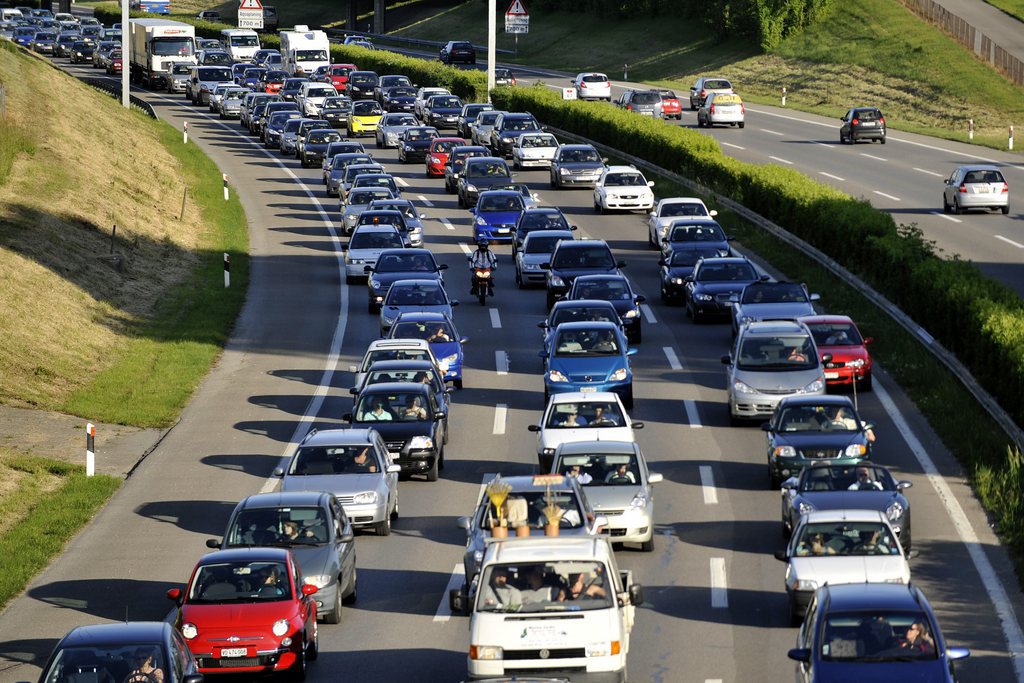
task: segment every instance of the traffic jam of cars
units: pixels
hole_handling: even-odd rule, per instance
[[[728,402],[719,408],[732,425],[757,424],[764,432],[764,485],[779,493],[783,547],[775,551],[793,625],[802,625],[790,655],[800,680],[883,680],[898,668],[902,680],[954,681],[954,662],[970,653],[945,641],[933,609],[912,579],[911,483],[874,457],[875,427],[858,396],[872,390],[871,343],[850,317],[824,312],[821,297],[799,283],[777,281],[736,248],[712,209],[698,197],[662,197],[640,169],[612,162],[592,145],[561,141],[532,115],[464,101],[444,88],[416,86],[407,75],[374,73],[348,63],[299,68],[279,51],[258,49],[241,62],[224,45],[166,64],[161,89],[220,119],[230,118],[269,151],[320,171],[342,237],[345,282],[355,302],[366,296],[368,325],[379,332],[353,371],[345,428],[311,430],[274,476],[278,490],[242,499],[182,585],[166,590],[174,611],[173,627],[127,623],[76,628],[57,645],[40,680],[175,680],[193,683],[216,674],[282,672],[301,680],[319,653],[319,624],[339,624],[343,605],[356,601],[359,535],[390,536],[401,511],[400,493],[412,477],[435,483],[443,474],[450,431],[456,428],[469,339],[460,332],[458,288],[496,311],[513,295],[493,286],[500,263],[513,273],[516,289],[543,289],[546,309],[536,349],[543,406],[528,430],[536,435],[536,474],[492,476],[456,523],[465,532],[464,579],[446,597],[452,615],[468,615],[467,678],[478,680],[508,676],[625,681],[631,631],[645,599],[641,578],[618,565],[623,547],[650,553],[658,541],[654,492],[665,477],[645,455],[635,410],[633,358],[641,351],[648,301],[609,242],[588,237],[584,217],[548,204],[519,176],[536,169],[555,198],[562,189],[588,194],[595,214],[635,214],[637,239],[656,253],[660,303],[692,322],[728,324],[733,342],[721,350]],[[702,77],[681,97],[667,89],[627,90],[613,101],[608,76],[588,71],[571,80],[579,99],[602,100],[642,116],[679,119],[687,106],[700,126],[744,127],[744,102],[725,77]],[[35,51],[117,72],[121,69],[120,26],[86,37],[83,24],[26,8],[25,17],[9,20],[12,39]],[[387,171],[396,163],[411,169],[441,197],[456,202],[470,228],[461,237],[468,275],[453,274],[430,245],[437,237],[408,181]],[[1008,211],[1008,188],[994,165],[957,167],[945,182],[943,210],[956,213],[981,208]],[[874,107],[855,107],[842,117],[840,142],[885,141],[885,118]],[[473,44],[451,40],[439,52],[444,64],[476,64]],[[152,670],[171,672],[175,677],[144,678]]]

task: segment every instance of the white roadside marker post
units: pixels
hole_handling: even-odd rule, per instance
[[[95,426],[91,423],[86,424],[86,473],[87,477],[92,477],[95,473],[95,447],[94,443],[95,433]]]

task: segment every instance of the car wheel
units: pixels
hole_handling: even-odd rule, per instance
[[[331,624],[340,624],[342,617],[342,591],[340,581],[336,591],[334,602],[330,611],[325,614],[322,620],[324,623]]]
[[[1001,207],[1001,210],[1002,214],[1007,215],[1009,214],[1010,208],[1008,204],[1006,205]]]
[[[743,129],[745,126],[745,122],[739,122],[738,124],[738,128]]]
[[[640,548],[642,552],[652,552],[654,549],[654,538],[653,533],[650,539],[641,543]]]
[[[782,537],[785,539],[790,539],[792,532],[792,530],[787,523],[785,519],[782,520],[781,527]]]
[[[701,324],[704,320],[704,316],[698,311],[694,308],[695,309],[689,309],[690,315],[694,324]]]
[[[912,538],[911,531],[910,527],[906,527],[902,532],[899,539],[902,547],[905,553],[909,553],[912,548]]]
[[[600,204],[596,199],[594,202],[594,209],[595,213],[601,214],[605,213],[605,212]]]
[[[958,200],[954,197],[952,208],[953,208],[953,213],[957,215],[961,215],[963,213],[963,209],[959,204]]]
[[[307,659],[310,661],[315,661],[319,655],[319,647],[318,628],[314,625],[314,634],[312,642],[308,646],[309,650],[307,654]]]
[[[669,300],[668,294],[664,287],[664,284],[662,284],[659,289],[660,289],[660,298],[663,303],[668,304]]]
[[[550,181],[550,187],[553,189],[557,189],[557,184],[554,176],[551,176]]]
[[[303,642],[296,660],[289,671],[288,679],[295,681],[305,681],[307,670],[307,645]]]
[[[351,583],[351,588],[348,594],[342,598],[343,603],[347,605],[352,605],[356,603],[358,597],[357,580],[357,570],[354,566],[353,569]]]
[[[546,298],[547,309],[551,309],[554,304],[556,300],[554,296],[549,292]]]
[[[467,206],[463,196],[460,192],[458,195],[458,204],[459,208],[463,208],[463,209],[467,208]]]
[[[623,397],[622,402],[624,406],[627,410],[633,410],[634,406],[634,402],[633,389],[631,384],[626,393]]]
[[[398,520],[400,516],[400,512],[399,495],[396,489],[395,503],[394,507],[390,514],[392,521]]]
[[[434,461],[431,467],[426,474],[426,480],[429,482],[435,482],[438,480],[439,462],[439,457],[435,457]]]
[[[946,200],[945,192],[943,193],[942,200],[942,209],[944,214],[948,214],[951,212],[951,208],[949,204]]]
[[[346,274],[346,284],[349,285],[353,285],[357,284],[358,280],[358,276],[351,276]]]
[[[797,610],[796,605],[791,602],[789,610],[790,616],[790,622],[791,626],[798,626],[802,624],[804,615]]]
[[[463,379],[461,378],[457,378],[453,380],[453,384],[454,388],[458,390],[462,390],[463,388]]]
[[[776,491],[781,487],[781,482],[780,478],[776,474],[769,463],[768,470],[769,490]]]
[[[376,536],[389,536],[391,533],[391,520],[389,515],[385,515],[385,519],[380,522],[373,524]]]
[[[519,289],[523,289],[524,287],[520,271],[516,269],[514,278],[516,287]]]
[[[872,390],[872,377],[869,373],[859,381],[857,385],[858,390],[868,392]]]
[[[887,138],[883,137],[880,139],[880,143],[884,145],[886,143],[886,139]]]

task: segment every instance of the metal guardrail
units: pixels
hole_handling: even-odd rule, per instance
[[[343,29],[324,29],[330,38],[343,39],[347,36],[357,36],[384,43],[396,43],[400,46],[405,46],[425,48],[431,48],[435,53],[448,42],[446,41],[435,41],[402,37],[385,34],[379,34]],[[513,55],[515,51],[504,49],[495,49],[498,54]],[[474,46],[478,52],[486,54],[487,46]]]
[[[829,256],[781,227],[724,195],[681,175],[664,169],[644,160],[570,132],[547,126],[546,130],[567,138],[591,144],[605,155],[613,155],[626,160],[635,166],[666,177],[697,192],[714,198],[717,202],[811,258],[848,285],[856,289],[923,344],[938,360],[950,370],[969,392],[999,425],[1018,448],[1024,449],[1024,432],[998,403],[977,381],[955,355],[946,349],[923,328],[898,307]]]
[[[113,96],[115,99],[120,100],[121,96],[121,84],[102,78],[87,76],[77,76],[79,80],[90,86]],[[154,107],[147,101],[133,95],[129,95],[130,105],[133,108],[156,120],[160,119]]]

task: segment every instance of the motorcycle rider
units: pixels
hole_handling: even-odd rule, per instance
[[[468,257],[471,272],[477,269],[490,269],[492,272],[492,276],[487,282],[489,296],[493,296],[493,273],[497,268],[497,261],[496,257],[489,249],[489,244],[487,240],[480,240],[478,243],[478,249]],[[476,296],[478,293],[477,282],[475,272],[471,276],[472,282],[471,295]]]

